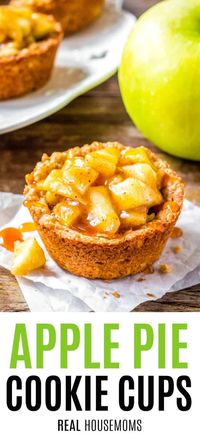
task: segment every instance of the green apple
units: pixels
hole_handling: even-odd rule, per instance
[[[136,125],[143,133],[149,139],[164,151],[180,157],[195,160],[200,160],[200,0],[168,0],[160,3],[150,9],[139,19],[128,40],[123,53],[119,74],[119,82],[123,100],[128,113]]]

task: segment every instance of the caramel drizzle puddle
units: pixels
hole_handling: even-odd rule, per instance
[[[19,226],[19,228],[9,227],[4,229],[0,231],[0,245],[8,250],[12,252],[14,251],[15,243],[21,241],[23,241],[23,233],[35,231],[36,229],[35,224],[31,222],[27,222]]]

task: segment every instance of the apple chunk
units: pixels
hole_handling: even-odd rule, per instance
[[[53,206],[62,201],[63,197],[62,196],[57,194],[50,191],[47,191],[45,195],[45,198],[48,205]]]
[[[60,195],[66,196],[66,193],[68,189],[62,178],[62,171],[58,169],[53,169],[49,174],[44,181],[39,182],[37,185],[40,190],[49,191],[56,193]]]
[[[23,242],[20,242],[16,244],[14,252],[14,263],[11,272],[14,275],[19,276],[23,276],[27,274],[33,270],[43,267],[45,265],[46,261],[43,249],[40,246],[37,241],[33,238],[29,238]]]
[[[147,163],[152,166],[153,166],[153,164],[149,158],[148,154],[145,149],[141,146],[134,149],[130,147],[125,148],[127,149],[122,150],[120,158],[119,163],[120,166],[132,164],[141,163]]]
[[[77,205],[70,204],[64,201],[59,203],[54,207],[53,212],[59,219],[61,223],[68,227],[72,226],[78,219],[80,217],[81,213],[79,206]]]
[[[132,210],[127,211],[123,211],[120,213],[120,217],[121,225],[123,228],[131,228],[129,227],[135,228],[139,227],[147,223],[147,211],[148,211],[147,207],[140,207]]]
[[[70,184],[70,183],[74,184],[77,189],[82,195],[86,192],[89,187],[89,186],[93,184],[97,178],[99,174],[96,170],[89,167],[79,167],[73,166],[71,167],[63,170],[63,178],[65,183]]]
[[[114,147],[110,147],[112,148],[107,148],[92,152],[87,154],[85,158],[86,165],[93,168],[94,169],[106,178],[108,178],[114,175],[116,170],[116,168],[120,155],[120,150]]]
[[[105,233],[109,235],[114,235],[118,230],[120,226],[120,222],[119,218],[112,205],[109,194],[108,189],[104,186],[97,187],[91,187],[88,192],[88,197],[89,201],[88,208],[88,215],[87,219],[90,224],[97,232],[101,233]]]
[[[38,184],[37,185],[39,190],[47,191],[50,192],[63,196],[67,198],[81,202],[83,202],[83,201],[80,195],[76,189],[71,185],[67,183],[63,180],[62,171],[62,170],[57,169],[53,169],[49,174],[46,179]]]
[[[123,182],[116,184],[110,185],[110,190],[114,201],[119,211],[126,210],[130,210],[144,205],[149,208],[155,205],[160,204],[163,200],[161,193],[159,192],[157,188],[153,188],[138,179],[134,178],[126,178]]]
[[[132,177],[137,178],[152,187],[156,187],[158,182],[157,174],[148,163],[139,163],[137,164],[131,165],[127,165],[122,167],[121,170],[126,176],[127,177]]]

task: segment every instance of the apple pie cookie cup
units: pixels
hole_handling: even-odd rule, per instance
[[[5,22],[6,13],[9,20],[13,19],[13,23],[10,26],[6,25],[2,32],[5,31],[5,40],[0,45],[0,100],[4,100],[21,96],[38,89],[45,85],[49,79],[51,75],[57,50],[62,39],[62,30],[60,25],[54,19],[41,14],[34,14],[36,30],[40,25],[42,30],[42,35],[35,39],[30,30],[28,34],[31,20],[33,13],[29,10],[5,6],[0,8],[1,15],[0,20],[0,26],[2,18]],[[45,26],[47,30],[45,34]],[[24,27],[27,26],[28,30]]]
[[[181,211],[184,195],[184,187],[181,180],[167,163],[145,148],[144,149],[157,169],[162,171],[163,179],[162,191],[163,201],[155,210],[153,214],[153,219],[136,229],[132,228],[117,232],[112,238],[99,234],[98,235],[85,233],[78,229],[71,227],[67,227],[52,214],[43,192],[37,189],[38,181],[47,176],[52,169],[61,168],[66,160],[68,152],[56,153],[50,157],[44,156],[42,161],[36,167],[32,174],[27,177],[27,184],[25,190],[25,204],[29,209],[38,231],[49,254],[60,267],[76,275],[93,279],[97,278],[107,280],[123,277],[141,272],[158,260],[172,231]],[[83,157],[92,151],[96,151],[100,148],[110,148],[111,144],[100,144],[96,142],[91,145],[72,149],[72,157]],[[126,148],[116,143],[113,146],[118,147],[120,151]]]
[[[0,100],[4,100],[21,96],[33,91],[37,90],[46,84],[50,78],[54,63],[55,56],[61,39],[59,34],[51,39],[50,37],[47,41],[41,42],[39,46],[31,49],[24,49],[17,55],[8,58],[0,59]]]
[[[83,28],[87,26],[91,23],[96,20],[101,13],[105,2],[105,0],[12,0],[11,4],[18,6],[24,6],[32,8],[34,11],[53,15],[57,21],[61,23],[63,30],[66,34],[70,34],[78,31]]]

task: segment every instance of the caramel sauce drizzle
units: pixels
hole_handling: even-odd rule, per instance
[[[1,231],[0,232],[0,245],[8,250],[12,252],[14,251],[15,243],[18,242],[22,242],[23,240],[23,235],[22,233],[34,231],[36,230],[34,223],[30,222],[29,224],[28,222],[21,225],[17,228],[12,227],[6,228]]]

